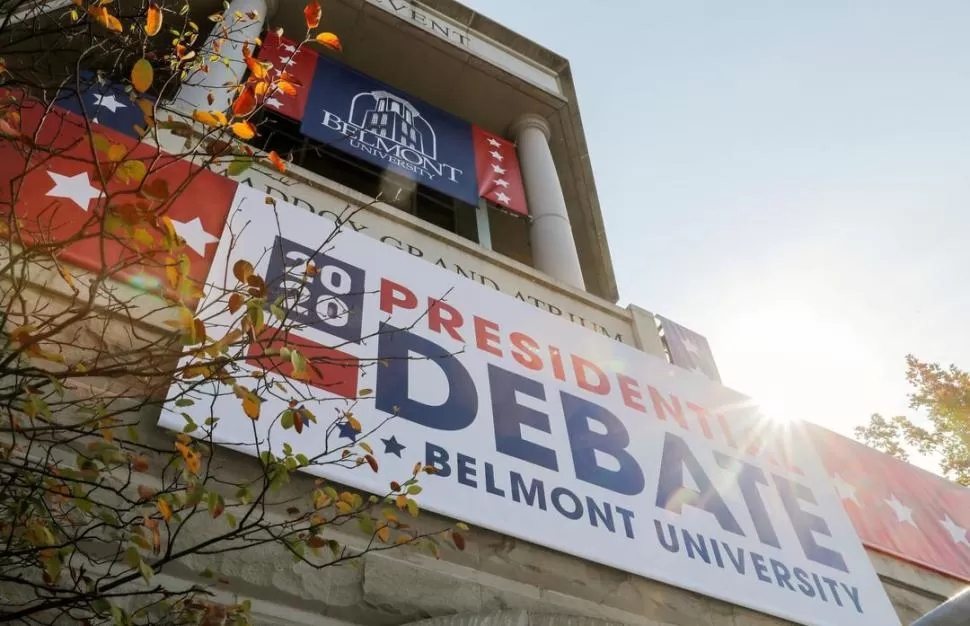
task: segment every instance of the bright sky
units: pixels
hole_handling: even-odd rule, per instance
[[[963,0],[815,0],[802,2],[770,0],[602,0],[463,0],[467,5],[570,59],[622,299],[671,318],[708,337],[725,384],[758,397],[770,411],[819,423],[846,434],[876,411],[888,414],[906,411],[905,354],[970,366],[970,35],[970,2]]]

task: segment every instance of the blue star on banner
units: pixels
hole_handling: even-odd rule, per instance
[[[349,439],[353,442],[356,442],[356,439],[359,433],[350,423],[345,421],[338,424],[339,434],[339,438],[345,438]]]
[[[399,458],[401,458],[401,451],[407,447],[396,440],[396,436],[392,436],[388,439],[381,439],[385,446],[384,451],[385,454],[393,454]]]
[[[99,81],[93,73],[83,72],[79,78],[78,91],[73,88],[62,90],[57,101],[58,106],[81,116],[86,116],[94,123],[102,125],[135,138],[140,136],[135,126],[146,127],[145,115],[142,110],[126,91],[123,85],[116,83]],[[146,94],[136,97],[146,99],[154,105],[154,99]]]

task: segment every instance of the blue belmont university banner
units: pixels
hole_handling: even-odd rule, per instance
[[[253,454],[257,443],[279,454],[285,445],[312,458],[365,439],[345,422],[327,429],[336,407],[353,411],[380,460],[380,470],[315,467],[315,474],[377,494],[386,493],[388,482],[409,476],[416,461],[435,466],[440,472],[422,479],[421,507],[583,558],[804,624],[831,626],[893,625],[900,623],[835,491],[799,423],[777,423],[762,417],[746,398],[701,376],[572,324],[353,231],[341,232],[319,252],[334,223],[279,200],[271,208],[263,194],[241,185],[207,280],[223,295],[236,286],[230,269],[239,258],[254,261],[274,294],[282,294],[301,327],[288,337],[305,354],[326,356],[313,380],[298,382],[277,371],[237,362],[263,400],[261,419],[246,418],[233,391],[214,381],[194,389],[172,389],[170,396],[199,394],[193,406],[165,408],[159,421],[168,428],[182,429],[184,410],[198,425],[215,415],[214,441]],[[301,434],[271,426],[293,397],[321,419]],[[208,334],[217,341],[235,322],[221,296],[208,295],[202,310],[225,312],[207,320]],[[308,260],[319,270],[306,277]],[[373,390],[357,400],[359,389]]]
[[[301,128],[303,134],[385,169],[389,169],[429,187],[476,206],[479,198],[471,126],[468,122],[444,112],[387,85],[320,56],[310,88]]]

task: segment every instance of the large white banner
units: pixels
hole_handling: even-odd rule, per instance
[[[304,352],[360,364],[360,369],[334,366],[316,376],[306,394],[321,399],[306,406],[323,420],[364,388],[372,390],[352,408],[365,433],[386,421],[368,440],[380,459],[380,472],[328,468],[325,477],[382,495],[390,482],[408,476],[417,460],[437,467],[440,472],[422,479],[421,505],[438,513],[640,575],[805,624],[832,625],[895,624],[899,622],[839,500],[800,426],[763,420],[742,397],[695,374],[553,316],[362,235],[345,231],[320,249],[335,224],[282,201],[270,206],[263,194],[241,185],[208,282],[231,289],[235,284],[231,269],[238,258],[250,260],[270,285],[271,296],[287,291],[292,319],[303,326],[288,338]],[[223,388],[215,402],[200,388],[207,401],[163,411],[161,424],[181,430],[185,410],[201,425],[210,415],[219,417],[215,440],[236,445],[253,440],[253,424],[232,392]],[[278,454],[285,443],[310,457],[359,437],[347,424],[326,432],[273,429],[272,445]],[[261,420],[255,423],[261,437],[274,417],[288,407],[285,398],[264,394]],[[236,316],[208,321],[209,336],[219,336]],[[294,297],[309,259],[317,271]],[[211,296],[203,308],[215,309]]]

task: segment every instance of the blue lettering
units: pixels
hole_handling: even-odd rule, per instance
[[[562,487],[557,487],[551,491],[551,498],[554,508],[565,517],[572,520],[577,520],[583,516],[582,504],[578,497],[570,491]],[[572,510],[568,510],[564,508],[562,502],[563,496],[566,496],[573,504]]]
[[[742,529],[721,496],[708,477],[684,440],[680,437],[668,432],[665,437],[660,469],[656,505],[676,513],[680,514],[685,504],[711,513],[717,520],[722,529],[738,535],[744,536]],[[684,470],[685,466],[700,492],[684,486]]]
[[[767,576],[768,569],[764,562],[764,557],[760,554],[749,551],[749,555],[753,564],[756,575],[758,579],[764,582],[771,582],[771,578]]]
[[[779,548],[780,544],[760,492],[759,485],[769,485],[763,471],[755,466],[715,451],[714,456],[719,465],[734,476],[749,512],[759,539],[764,544]]]
[[[523,498],[528,506],[535,506],[533,502],[537,502],[539,509],[546,510],[545,494],[543,482],[533,478],[527,490],[522,476],[515,471],[511,471],[510,474],[512,499],[516,502],[520,502]]]
[[[477,487],[477,483],[474,479],[476,472],[475,466],[476,460],[459,452],[456,456],[457,464],[457,469],[456,476],[459,483],[472,487]]]
[[[497,451],[554,471],[559,470],[555,451],[526,440],[522,437],[521,425],[525,425],[548,433],[552,433],[548,415],[522,405],[516,401],[516,392],[541,400],[545,400],[545,391],[541,383],[490,364],[488,368],[489,383],[491,391],[495,438]]]
[[[845,572],[849,571],[841,553],[818,544],[815,539],[814,533],[818,533],[828,536],[832,535],[825,520],[821,517],[808,512],[801,507],[800,500],[813,504],[817,504],[814,493],[807,487],[774,474],[774,480],[783,504],[806,557],[816,562]]]
[[[792,575],[785,564],[775,559],[769,559],[776,581],[779,586],[787,586],[788,589],[795,591],[795,590],[790,581]]]
[[[803,569],[799,567],[794,567],[793,572],[794,576],[798,582],[798,589],[804,594],[809,597],[815,597],[816,591],[808,577],[808,573]]]
[[[494,468],[491,464],[486,462],[484,465],[485,471],[485,480],[486,490],[488,493],[502,497],[505,497],[505,492],[497,487],[495,486]]]
[[[383,361],[377,369],[375,406],[378,410],[398,416],[426,427],[449,431],[460,430],[473,423],[478,410],[478,398],[473,379],[455,356],[436,344],[409,331],[403,330],[386,323],[381,323],[379,329],[378,353]],[[445,375],[449,392],[447,400],[441,405],[429,405],[409,398],[409,364],[414,353],[436,364]]]
[[[682,529],[685,551],[690,558],[694,559],[696,553],[706,563],[710,564],[710,559],[704,537],[699,533],[695,536],[685,529]]]
[[[661,545],[670,552],[675,553],[679,552],[679,543],[675,527],[669,523],[667,525],[667,533],[665,533],[664,531],[662,522],[655,519],[655,527],[658,539]],[[666,534],[669,533],[669,543]]]
[[[629,433],[618,418],[605,408],[562,391],[561,398],[577,479],[626,495],[637,495],[644,490],[644,478],[640,466],[626,448],[629,444]],[[620,468],[616,470],[604,468],[597,463],[596,452],[608,455],[618,462]],[[606,428],[605,434],[592,431],[588,420],[595,420]]]
[[[426,448],[425,464],[432,467],[436,468],[435,476],[448,477],[451,473],[451,468],[448,462],[449,454],[445,449],[431,443],[427,441]]]
[[[596,501],[587,495],[586,500],[589,518],[590,522],[593,527],[598,527],[600,520],[611,533],[615,533],[615,526],[612,511],[612,506],[604,501],[602,510],[598,507]]]

